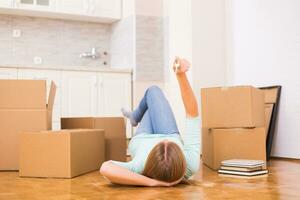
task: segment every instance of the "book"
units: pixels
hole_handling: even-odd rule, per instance
[[[237,167],[252,168],[261,167],[265,165],[265,162],[261,160],[253,160],[237,159],[233,159],[231,160],[225,160],[221,162],[221,164],[222,166]]]
[[[222,174],[238,175],[243,176],[254,176],[258,175],[267,174],[268,172],[268,170],[263,170],[253,171],[247,172],[243,171],[239,171],[225,170],[221,169],[217,171]]]
[[[244,172],[255,171],[262,170],[263,168],[263,166],[251,167],[242,167],[226,166],[221,166],[221,169],[224,170],[240,171],[246,171]]]
[[[252,179],[261,178],[268,177],[268,174],[265,174],[253,176],[244,176],[238,175],[224,174],[219,174],[220,177],[237,178],[248,179]]]

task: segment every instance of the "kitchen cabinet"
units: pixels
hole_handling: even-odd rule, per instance
[[[57,0],[57,4],[56,5],[57,11],[63,13],[80,14],[88,14],[89,2],[89,0]]]
[[[17,69],[11,68],[0,68],[0,79],[17,79]]]
[[[0,7],[11,8],[13,3],[13,0],[0,0]]]
[[[14,6],[15,8],[24,9],[32,10],[45,11],[55,11],[56,0],[15,0]]]
[[[121,14],[122,0],[0,0],[0,14],[14,14],[26,16],[43,17],[49,18],[62,19],[82,21],[94,22],[107,23],[112,23],[121,19]]]
[[[112,18],[121,18],[121,0],[108,0],[110,1],[104,0],[90,0],[89,10],[89,14],[95,16],[107,17]]]
[[[98,94],[98,110],[97,114],[103,116],[121,116],[121,108],[123,107],[127,109],[131,109],[131,77],[126,74],[104,73],[98,75],[99,79]]]
[[[107,18],[111,18],[120,19],[121,17],[121,0],[57,0],[57,11],[63,13],[78,14],[97,17]]]
[[[93,72],[83,72],[67,71],[63,71],[62,74],[62,117],[70,117],[72,116],[76,117],[95,116],[97,109],[97,74]]]

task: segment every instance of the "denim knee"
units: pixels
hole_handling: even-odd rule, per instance
[[[162,91],[159,87],[154,85],[155,86],[152,86],[147,89],[148,93],[162,93]]]

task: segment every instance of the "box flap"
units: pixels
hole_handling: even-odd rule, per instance
[[[53,108],[55,98],[56,90],[56,86],[54,82],[52,80],[49,93],[47,108],[48,110],[52,110]]]

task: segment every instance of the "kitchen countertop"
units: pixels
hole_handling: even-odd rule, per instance
[[[120,73],[132,73],[132,69],[128,68],[123,68],[125,69],[119,68],[105,67],[101,67],[83,66],[55,66],[33,65],[1,65],[0,68],[11,68],[26,69],[30,69],[49,70],[54,70],[73,71],[78,71],[97,72],[101,72]]]

